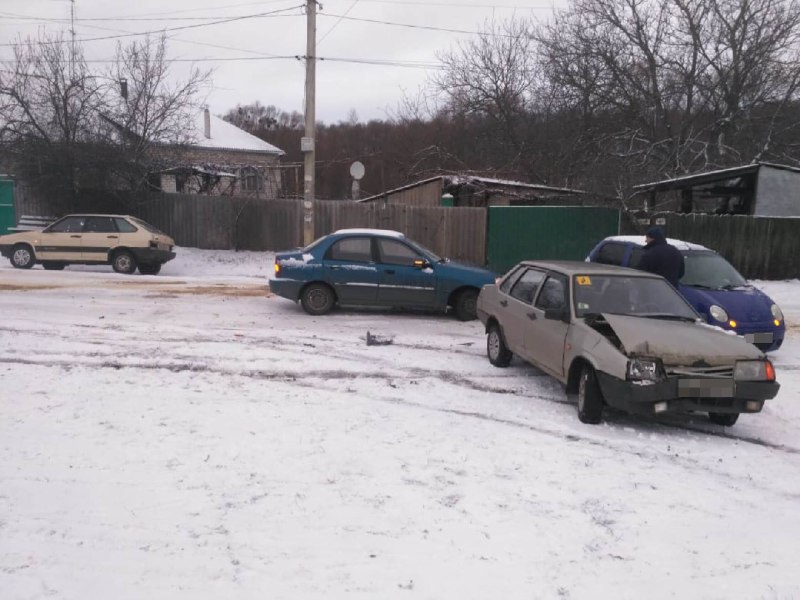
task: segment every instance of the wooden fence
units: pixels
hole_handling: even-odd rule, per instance
[[[134,214],[171,234],[179,245],[211,249],[282,250],[303,246],[301,200],[251,200],[240,198],[170,194],[157,194],[141,200],[132,210]],[[440,255],[475,264],[484,264],[486,253],[486,210],[479,208],[416,207],[393,205],[383,207],[344,201],[318,201],[314,202],[315,222],[315,238],[339,229],[355,227],[391,229],[399,231]]]
[[[694,242],[715,250],[726,258],[748,279],[782,280],[800,277],[800,218],[786,218],[696,214],[664,213],[647,217],[653,225],[660,219],[664,219],[663,227],[668,237]],[[623,221],[622,233],[644,233],[647,226],[630,219]]]

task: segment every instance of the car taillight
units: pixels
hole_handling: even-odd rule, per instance
[[[776,376],[774,367],[772,363],[767,359],[765,362],[766,381],[775,381]]]
[[[274,267],[276,277],[280,275],[281,268],[280,264],[276,261]]]

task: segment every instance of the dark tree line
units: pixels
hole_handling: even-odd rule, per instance
[[[487,23],[482,34],[440,54],[444,68],[430,79],[425,95],[434,101],[404,98],[392,119],[362,123],[351,120],[317,128],[318,190],[320,197],[347,198],[350,191],[349,164],[357,159],[368,167],[361,189],[372,194],[444,171],[467,171],[559,186],[578,187],[625,198],[634,183],[757,161],[797,164],[800,157],[800,6],[797,0],[574,0],[546,24],[519,17],[504,23]],[[289,160],[300,162],[299,142],[303,119],[268,107],[263,116],[242,124],[287,151]],[[225,116],[235,122],[236,109]]]

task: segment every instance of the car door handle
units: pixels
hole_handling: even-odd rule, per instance
[[[395,270],[393,269],[388,269],[384,271],[386,272],[384,273],[393,275],[395,274]]]
[[[107,238],[110,239],[118,239],[118,236],[116,235],[108,235]]]
[[[69,237],[74,238],[80,238],[83,236],[79,235],[72,235]]]
[[[498,303],[502,306],[507,308],[508,302],[507,300],[502,300]]]
[[[530,312],[526,313],[527,317],[531,320],[536,320],[537,318],[537,314],[534,312]]]

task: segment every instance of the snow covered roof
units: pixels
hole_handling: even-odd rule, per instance
[[[671,238],[667,238],[667,242],[671,245],[682,251],[697,250],[710,250],[702,245]],[[614,241],[634,243],[641,246],[645,245],[645,235],[619,235],[607,237],[604,241]]]
[[[276,155],[284,155],[285,152],[273,145],[243,130],[215,115],[209,113],[210,125],[210,138],[205,137],[205,110],[199,110],[194,117],[194,141],[191,145],[195,147],[214,149],[220,149],[259,152]]]
[[[360,234],[383,235],[389,237],[404,237],[403,233],[397,231],[384,229],[362,228],[349,228],[345,229],[341,229],[334,232],[336,234]]]
[[[443,180],[443,185],[479,184],[487,186],[495,185],[496,186],[521,188],[529,190],[570,194],[588,194],[585,191],[516,181],[512,180],[505,180],[469,175],[439,175],[389,190],[358,200],[358,202],[367,202],[376,200],[392,194],[430,183],[439,180]]]

